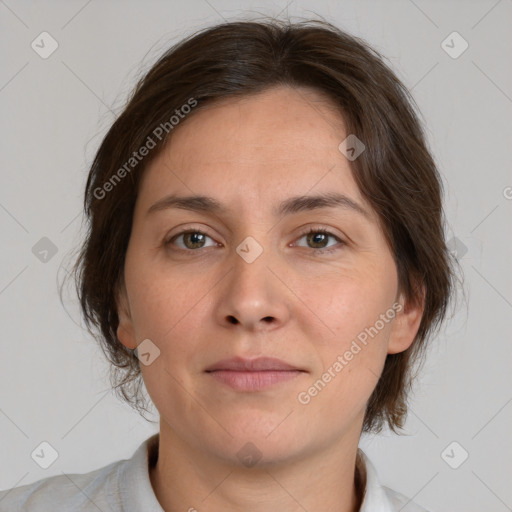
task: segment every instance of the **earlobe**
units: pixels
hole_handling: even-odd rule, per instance
[[[423,287],[419,299],[415,301],[408,301],[401,295],[398,303],[400,306],[397,310],[396,316],[393,322],[392,328],[388,343],[388,354],[393,354],[402,352],[408,349],[412,344],[419,329],[424,310],[425,290]]]
[[[116,302],[119,320],[119,324],[117,330],[117,336],[120,342],[129,349],[135,349],[137,346],[130,309],[129,307],[125,288],[123,285],[122,290],[118,293]]]

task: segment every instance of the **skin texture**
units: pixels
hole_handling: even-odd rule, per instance
[[[403,351],[412,343],[421,319],[421,308],[405,305],[399,292],[396,267],[375,213],[362,197],[351,174],[348,160],[337,148],[347,135],[342,119],[329,100],[313,90],[280,86],[242,99],[227,98],[193,114],[175,129],[170,143],[145,171],[135,209],[133,226],[125,264],[125,285],[119,296],[119,340],[130,349],[149,338],[161,352],[150,365],[141,365],[146,388],[160,415],[160,441],[158,463],[149,473],[155,494],[165,510],[252,511],[354,511],[359,508],[354,488],[355,459],[366,405],[384,365],[386,354]],[[236,356],[252,359],[261,356],[277,357],[305,371],[294,379],[257,392],[236,391],[213,378],[205,369],[218,360]],[[396,303],[404,306],[307,405],[297,400],[349,348],[353,340]],[[368,212],[368,217],[340,206],[275,217],[273,207],[291,196],[334,192],[344,193]],[[175,208],[147,214],[150,205],[170,194],[212,196],[232,210],[218,215]],[[264,251],[250,264],[235,250],[250,235]],[[248,468],[236,453],[249,442],[257,448],[258,464]],[[325,228],[334,235],[324,239],[302,235],[309,228]],[[179,236],[167,246],[163,244],[184,229],[201,230],[207,237]]]

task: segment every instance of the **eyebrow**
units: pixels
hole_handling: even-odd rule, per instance
[[[274,216],[283,216],[311,210],[336,207],[351,210],[364,216],[369,219],[370,215],[364,208],[352,199],[345,195],[340,193],[324,193],[322,194],[306,196],[306,195],[292,197],[285,200],[276,207],[273,211]],[[201,195],[179,196],[171,194],[159,200],[149,208],[146,215],[156,212],[174,208],[184,209],[196,212],[202,212],[211,213],[217,215],[232,213],[231,209],[223,205],[212,197]]]

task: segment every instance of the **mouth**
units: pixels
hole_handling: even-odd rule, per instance
[[[216,380],[238,391],[253,392],[272,387],[289,381],[307,373],[306,370],[296,367],[278,359],[265,357],[250,360],[237,357],[239,358],[235,358],[222,360],[207,368],[205,372]]]

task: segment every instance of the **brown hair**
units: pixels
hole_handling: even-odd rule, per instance
[[[377,213],[396,262],[400,290],[409,304],[424,301],[424,310],[418,333],[411,347],[404,352],[387,355],[383,372],[368,403],[364,424],[364,431],[379,431],[385,422],[394,430],[402,428],[407,409],[406,402],[413,378],[413,364],[420,360],[427,338],[444,320],[452,289],[454,276],[450,254],[445,245],[441,179],[429,150],[409,92],[384,62],[382,55],[361,39],[347,34],[325,21],[309,20],[293,24],[286,21],[257,21],[230,22],[204,29],[183,40],[163,54],[136,86],[124,109],[105,136],[92,163],[85,190],[84,207],[88,220],[88,233],[74,268],[75,284],[88,331],[95,336],[111,364],[111,383],[119,397],[140,412],[145,409],[141,388],[143,384],[138,359],[134,351],[127,349],[117,338],[118,319],[116,297],[123,284],[124,265],[139,182],[146,167],[164,146],[176,123],[170,119],[192,110],[190,114],[217,99],[247,95],[280,85],[312,87],[328,96],[340,108],[348,134],[355,134],[367,147],[350,165],[359,189]],[[131,160],[150,139],[154,147],[141,159]],[[184,105],[200,105],[186,111]]]

